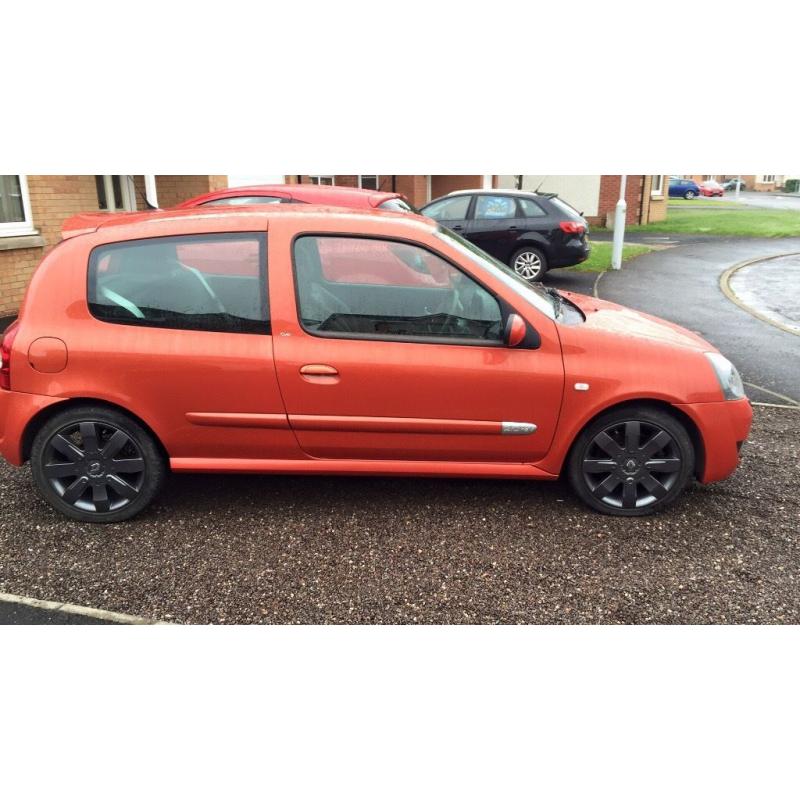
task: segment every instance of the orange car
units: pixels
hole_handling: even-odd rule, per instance
[[[564,472],[579,496],[598,511],[629,516],[650,513],[671,503],[694,475],[705,484],[733,473],[752,418],[737,371],[715,348],[693,333],[650,316],[608,302],[531,285],[463,239],[428,219],[413,215],[295,205],[253,209],[210,208],[116,216],[88,215],[67,225],[68,237],[46,256],[32,278],[19,317],[2,339],[0,375],[0,453],[14,466],[28,461],[42,496],[65,515],[84,521],[111,522],[132,517],[154,499],[168,471],[440,476],[554,480]]]

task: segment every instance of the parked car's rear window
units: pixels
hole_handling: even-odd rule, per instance
[[[581,213],[568,203],[559,197],[555,196],[549,198],[549,201],[558,209],[569,217],[581,217]]]
[[[518,198],[519,205],[522,209],[523,213],[526,217],[542,217],[547,215],[547,212],[534,200],[527,198]]]
[[[98,246],[91,253],[88,272],[88,302],[91,313],[98,319],[113,323],[179,329],[241,333],[269,333],[269,316],[266,286],[266,233],[226,233],[152,238]]]
[[[392,198],[385,201],[378,206],[380,210],[400,212],[411,213],[419,213],[415,208],[402,198]]]

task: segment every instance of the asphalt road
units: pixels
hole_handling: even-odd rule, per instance
[[[711,240],[691,240],[678,246],[653,251],[626,263],[622,270],[605,272],[598,285],[599,296],[670,320],[699,333],[717,347],[737,365],[745,381],[752,385],[747,387],[750,399],[769,402],[783,402],[779,397],[755,388],[756,385],[800,402],[800,337],[767,324],[731,302],[722,291],[719,284],[720,276],[732,265],[750,259],[800,251],[800,239],[715,239]],[[769,274],[774,276],[773,284],[782,297],[772,301],[790,315],[800,304],[800,282],[795,277],[797,268],[785,266],[782,276],[774,275],[776,268],[766,266],[774,262],[764,262],[763,267],[758,265],[748,268],[747,277],[751,285]],[[591,281],[583,274],[556,269],[545,277],[549,285],[591,294]],[[764,289],[760,289],[760,296],[765,299]]]
[[[29,471],[0,466],[0,591],[68,602],[174,622],[355,623],[800,623],[800,412],[759,408],[741,468],[729,481],[690,490],[675,506],[659,516],[635,520],[601,516],[584,508],[562,483],[498,481],[227,476],[174,476],[156,506],[135,521],[111,526],[89,526],[64,519],[33,495]]]

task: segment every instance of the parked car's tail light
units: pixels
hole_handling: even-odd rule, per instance
[[[11,351],[18,327],[18,323],[15,321],[6,329],[5,333],[0,340],[0,389],[10,390],[10,369]]]
[[[571,221],[561,221],[559,224],[562,231],[569,234],[580,234],[586,232],[586,226],[582,223]]]

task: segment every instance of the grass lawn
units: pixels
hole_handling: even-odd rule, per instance
[[[692,200],[687,200],[680,198],[670,198],[668,201],[669,208],[675,207],[680,208],[741,208],[741,204],[735,201],[721,200],[700,197]]]
[[[674,205],[671,201],[666,220],[641,226],[629,226],[627,230],[648,233],[703,234],[736,237],[764,237],[771,238],[791,236],[800,236],[800,212],[787,210],[775,210],[737,206],[731,209],[705,208],[691,209]],[[700,201],[683,201],[696,203]]]
[[[606,242],[593,242],[590,257],[584,262],[570,268],[574,270],[588,272],[603,272],[609,269],[611,265],[612,249],[612,243]],[[623,262],[645,253],[650,252],[653,248],[645,245],[635,244],[625,244],[623,247]]]

